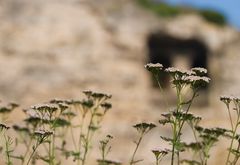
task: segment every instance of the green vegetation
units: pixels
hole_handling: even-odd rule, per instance
[[[216,24],[221,26],[227,24],[226,19],[222,13],[212,10],[208,9],[209,10],[203,9],[201,10],[189,8],[190,7],[175,6],[169,5],[165,3],[161,2],[162,3],[157,3],[151,0],[137,0],[137,3],[144,8],[150,11],[151,11],[161,17],[172,17],[176,16],[180,14],[191,13],[196,13],[203,17],[206,21]]]
[[[181,9],[178,7],[171,6],[165,3],[155,3],[149,0],[138,0],[138,3],[143,7],[153,12],[159,16],[164,17],[170,17],[175,16],[181,13]]]
[[[6,165],[11,165],[15,164],[24,165],[35,165],[39,163],[50,165],[62,165],[64,159],[70,159],[72,164],[81,165],[86,165],[91,158],[89,152],[93,147],[93,139],[100,140],[95,135],[97,131],[101,128],[101,124],[105,115],[112,106],[109,102],[111,95],[89,91],[84,91],[85,98],[81,100],[50,100],[48,103],[35,105],[23,111],[26,117],[23,121],[10,127],[7,123],[9,114],[14,113],[18,105],[13,103],[0,107],[0,157],[4,160]],[[231,96],[221,96],[220,100],[226,105],[230,123],[230,129],[216,127],[212,128],[206,128],[201,125],[202,118],[191,113],[192,104],[199,94],[200,89],[208,84],[210,80],[207,76],[207,70],[203,68],[193,68],[187,71],[172,67],[166,68],[159,63],[155,64],[148,64],[144,67],[153,74],[158,83],[160,91],[163,91],[159,77],[162,72],[169,74],[171,78],[170,82],[176,94],[176,103],[174,108],[166,107],[166,112],[160,115],[159,123],[160,127],[169,127],[172,135],[159,137],[159,146],[166,146],[166,148],[151,149],[156,165],[160,165],[163,159],[168,159],[171,165],[189,164],[190,165],[207,165],[211,156],[211,152],[212,148],[218,145],[218,140],[223,139],[229,142],[229,148],[226,149],[226,161],[225,165],[235,165],[239,164],[240,152],[240,134],[238,133],[240,121],[240,98]],[[146,134],[159,128],[157,124],[141,122],[134,125],[133,127],[136,131],[137,136],[134,142],[135,146],[130,157],[126,155],[129,159],[128,165],[134,165],[145,160],[143,159],[136,159],[139,147],[144,139]],[[107,158],[112,149],[111,145],[112,135],[107,135],[104,139],[99,141],[100,159],[96,160],[97,165],[120,165],[123,163],[113,160]],[[185,128],[192,131],[192,139],[186,141],[182,138],[185,132]],[[164,100],[168,106],[168,100]]]
[[[220,13],[212,10],[200,10],[199,12],[202,17],[206,20],[213,23],[220,25],[224,25],[226,24],[226,20],[224,16]]]

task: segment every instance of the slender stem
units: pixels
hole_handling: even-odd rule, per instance
[[[83,129],[85,116],[83,116],[81,122],[80,127],[80,131],[78,145],[78,149],[79,155],[81,152],[82,144],[81,146],[82,143]],[[80,165],[80,157],[77,162],[78,165]]]
[[[231,126],[232,132],[234,128],[233,123],[233,122],[230,110],[229,105],[227,105],[227,108],[230,121],[231,125]]]
[[[49,160],[49,165],[54,165],[55,154],[54,149],[55,151],[55,136],[53,135],[52,134],[51,139],[49,143],[49,154],[48,152]]]
[[[159,77],[157,74],[154,74],[155,79],[157,80],[158,86],[160,90],[160,91],[162,94],[163,98],[166,108],[170,107],[169,106],[168,102],[166,98],[167,97],[163,97],[165,96],[164,91],[162,87],[160,82]]]
[[[52,163],[50,163],[51,159],[51,154],[52,156],[51,151],[51,141],[48,143],[49,145],[48,155],[49,159],[49,165]]]
[[[174,140],[173,157],[174,155],[175,146],[180,140],[180,129],[181,119],[177,118],[176,119],[176,127],[174,131],[175,137],[173,138]],[[183,86],[179,85],[176,86],[177,92],[177,111],[178,113],[181,109],[182,107],[182,96],[181,92],[183,88]],[[178,150],[176,151],[177,157],[177,164],[179,165],[180,163],[180,155]]]
[[[141,135],[137,143],[136,142],[136,147],[133,153],[130,163],[130,165],[134,164],[134,159],[137,151],[142,140],[143,136],[143,134],[141,134]]]
[[[84,165],[86,160],[87,152],[88,154],[89,143],[89,139],[91,128],[90,127],[92,126],[93,122],[93,118],[95,114],[94,111],[91,115],[90,121],[88,126],[86,138],[85,140],[84,153],[82,161],[82,165]]]
[[[104,100],[100,100],[98,101],[96,106],[90,109],[91,115],[89,124],[87,129],[87,133],[85,141],[84,151],[82,161],[82,165],[84,165],[86,160],[86,158],[89,148],[89,144],[93,136],[94,130],[93,131],[91,130],[91,126],[92,126],[94,121],[94,117],[95,117],[97,112],[96,111],[100,108],[98,107],[102,104],[101,103],[105,101],[105,98]],[[91,133],[91,131],[92,132],[92,136]]]
[[[50,165],[54,165],[55,163],[55,139],[56,141],[55,137],[56,129],[55,125],[57,121],[57,117],[56,117],[54,121],[52,122],[54,123],[48,123],[52,126],[50,127],[52,131],[53,129],[53,136],[52,134],[51,139],[49,143],[49,154],[48,152],[49,156],[49,163]],[[50,120],[52,120],[52,114],[49,114]],[[59,115],[58,116],[61,116],[62,114],[62,110]]]
[[[194,125],[190,124],[189,124],[193,132],[194,137],[197,143],[199,142],[198,138],[197,137],[196,132],[194,128]],[[204,162],[202,157],[203,149],[200,150],[202,151],[197,153],[199,153],[199,157],[201,161],[201,164],[203,164],[203,162]]]
[[[188,114],[189,111],[195,97],[196,97],[197,91],[194,91],[194,92],[190,101],[190,103],[189,103],[187,108],[185,114]],[[180,134],[181,131],[185,122],[185,121],[184,119],[180,125],[179,132],[178,134]]]
[[[55,159],[55,136],[52,136],[52,165],[56,164],[54,163]]]
[[[172,149],[171,163],[171,165],[175,164],[174,163],[175,148],[176,142],[176,121],[174,121],[173,128],[173,136]]]
[[[234,130],[232,130],[233,133],[231,141],[229,150],[226,162],[226,165],[227,165],[230,160],[229,161],[231,152],[232,149],[234,140],[236,133],[239,123],[240,116],[238,113],[237,120]],[[238,112],[238,109],[237,110]]]
[[[7,161],[7,165],[11,165],[12,164],[10,160],[9,149],[9,140],[6,136],[5,134],[4,136],[5,141],[6,153]]]
[[[156,157],[156,165],[159,165],[159,159],[160,158]]]
[[[211,148],[212,147],[214,142],[212,142],[208,144],[204,151],[204,165],[207,165],[207,163],[209,156],[209,152]]]
[[[26,165],[29,165],[30,162],[37,149],[40,144],[38,141],[34,147],[33,146],[33,151],[30,156],[28,160]]]
[[[102,160],[105,161],[105,147],[103,147],[102,150]]]
[[[70,127],[70,131],[72,140],[75,150],[77,150],[77,146],[75,138],[73,133],[73,129],[74,128]]]
[[[79,142],[78,140],[79,147],[78,145],[79,151],[81,150],[81,146],[82,140],[83,131],[84,119],[85,119],[83,116],[81,123],[80,129]]]
[[[239,158],[239,155],[235,155],[234,162],[233,160],[233,165],[237,165],[236,164]],[[239,151],[240,149],[240,143],[238,143],[237,151]]]
[[[172,150],[171,163],[171,165],[174,165],[174,155],[175,149],[175,145],[173,143]]]
[[[25,159],[29,152],[30,148],[30,147],[32,143],[33,138],[30,138],[30,140],[29,144],[26,144],[26,149],[25,153],[23,157],[22,165],[25,163]]]

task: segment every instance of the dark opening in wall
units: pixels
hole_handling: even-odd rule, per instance
[[[149,62],[154,63],[159,63],[163,64],[164,67],[179,67],[183,68],[188,69],[195,67],[202,67],[208,69],[208,57],[207,59],[208,53],[208,49],[204,42],[196,38],[184,39],[169,35],[165,33],[160,32],[156,32],[149,35],[147,40],[147,44],[149,51]],[[168,87],[169,85],[169,78],[167,75],[163,73],[160,77],[160,78],[163,82],[163,87]]]

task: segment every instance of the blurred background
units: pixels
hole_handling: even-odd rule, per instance
[[[194,112],[206,118],[203,125],[228,127],[226,114],[223,104],[218,100],[221,94],[240,95],[240,77],[238,73],[240,69],[240,15],[239,10],[240,2],[235,0],[208,1],[204,0],[80,0],[0,0],[0,99],[4,102],[15,101],[25,108],[35,104],[45,102],[52,98],[77,98],[82,97],[81,91],[88,89],[112,94],[113,109],[106,117],[100,135],[112,134],[114,138],[113,151],[110,157],[124,162],[128,161],[128,153],[132,153],[134,146],[133,140],[136,134],[131,126],[141,121],[157,123],[161,113],[167,110],[163,104],[162,97],[151,75],[144,69],[144,65],[149,62],[161,62],[165,67],[172,66],[188,69],[192,67],[204,67],[208,69],[211,83],[202,93],[194,105]],[[144,157],[145,161],[138,164],[153,164],[154,158],[150,151],[154,147],[162,147],[159,137],[163,131],[166,135],[169,131],[161,128],[149,135],[140,150],[138,157]],[[219,164],[226,158],[222,154],[222,149],[216,148],[211,154],[218,159],[210,159],[210,165]],[[174,103],[174,93],[168,83],[164,82],[164,86],[167,94],[164,96]],[[23,117],[20,113],[12,117],[12,121],[17,122]],[[92,153],[94,158],[100,157],[97,151]]]

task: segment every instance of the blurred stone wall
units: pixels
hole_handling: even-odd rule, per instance
[[[135,135],[128,131],[132,125],[140,121],[158,121],[161,111],[165,111],[159,91],[152,87],[151,77],[143,66],[148,60],[148,51],[146,45],[146,39],[151,32],[162,31],[180,38],[197,38],[207,44],[210,50],[209,59],[209,69],[211,78],[210,99],[217,102],[219,94],[238,94],[240,81],[238,73],[240,69],[239,54],[240,50],[239,32],[229,26],[219,27],[206,22],[196,15],[183,15],[170,19],[160,19],[148,12],[138,7],[130,0],[113,1],[108,0],[15,0],[0,0],[0,100],[7,101],[15,101],[26,107],[30,105],[46,101],[51,98],[77,98],[82,96],[81,91],[87,89],[106,92],[112,94],[113,112],[106,118],[107,128],[103,126],[103,131],[114,132],[116,137],[129,139]],[[121,159],[127,158],[122,153],[126,154],[128,143],[124,141],[117,151],[117,157]],[[152,139],[146,146],[154,145],[160,139]],[[152,155],[146,160],[152,160]],[[145,152],[138,153],[146,156]],[[156,138],[160,137],[154,133]],[[216,119],[215,112],[213,116]]]
[[[86,89],[93,89],[105,91],[113,94],[118,101],[127,98],[123,104],[133,104],[146,103],[152,92],[151,84],[148,73],[144,70],[143,66],[148,60],[146,44],[146,38],[151,32],[158,31],[162,31],[180,38],[187,38],[196,37],[205,42],[208,46],[210,50],[209,61],[210,74],[213,79],[213,84],[217,86],[217,92],[221,83],[225,86],[229,80],[222,72],[229,72],[227,68],[223,69],[220,61],[224,61],[230,59],[238,58],[237,54],[240,44],[233,42],[238,40],[240,34],[230,27],[219,27],[207,23],[199,17],[195,15],[182,15],[172,19],[160,19],[148,12],[138,7],[130,1],[114,1],[104,0],[100,2],[95,0],[43,1],[31,0],[0,0],[0,17],[2,21],[0,27],[0,71],[1,75],[0,88],[0,97],[4,100],[13,100],[25,104],[35,102],[39,99],[44,100],[50,97],[75,97],[79,96],[80,91]],[[235,70],[238,70],[238,65],[229,64],[229,70],[232,66]],[[238,80],[234,79],[236,85]]]

